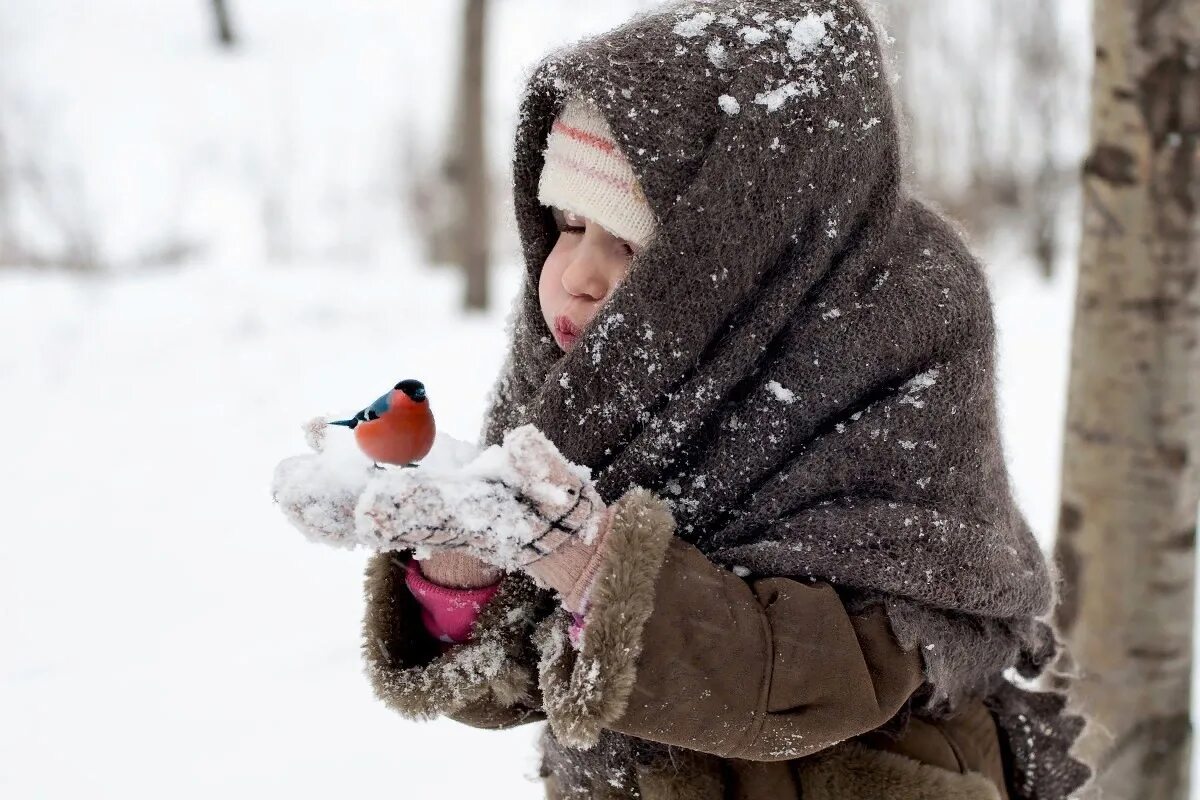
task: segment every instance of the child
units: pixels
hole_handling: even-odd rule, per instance
[[[364,652],[377,695],[409,718],[443,715],[486,729],[544,720],[541,775],[549,798],[1065,798],[1088,774],[1068,753],[1082,721],[1062,713],[1063,697],[1018,689],[1003,673],[1040,674],[1056,654],[1048,567],[1010,494],[996,417],[991,304],[981,267],[947,223],[904,191],[894,104],[874,29],[857,0],[717,1],[670,6],[547,57],[528,81],[516,141],[513,194],[528,276],[512,323],[510,355],[493,394],[483,443],[503,445],[507,479],[451,491],[412,474],[358,508],[388,550],[420,545],[421,560],[381,552],[368,566]],[[486,495],[505,525],[491,525],[466,498]]]

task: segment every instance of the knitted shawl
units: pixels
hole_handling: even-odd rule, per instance
[[[1066,753],[1083,722],[1062,712],[1063,696],[1022,691],[1003,677],[1011,668],[1031,679],[1047,668],[1059,645],[1046,620],[1055,599],[1048,565],[1011,494],[999,432],[994,373],[995,324],[983,269],[952,226],[904,190],[896,110],[876,30],[858,0],[719,1],[671,4],[545,57],[529,77],[522,100],[514,154],[514,202],[527,276],[509,321],[510,350],[492,395],[482,438],[489,445],[520,424],[535,423],[571,460],[591,467],[600,494],[610,502],[635,485],[656,491],[672,505],[679,534],[720,565],[836,585],[850,605],[883,604],[902,647],[921,649],[927,682],[913,703],[915,714],[946,715],[965,697],[987,697],[1000,722],[1020,798],[1062,798],[1082,782],[1088,771]],[[596,103],[634,169],[658,222],[658,232],[569,353],[561,352],[542,319],[537,292],[540,269],[556,240],[556,223],[536,199],[543,149],[556,114],[576,91]]]

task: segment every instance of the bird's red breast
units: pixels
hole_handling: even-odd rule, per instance
[[[388,411],[377,419],[361,423],[356,426],[354,433],[359,447],[376,462],[398,465],[414,462],[424,457],[431,450],[436,432],[434,420],[428,400],[419,403],[415,402],[402,391],[393,390]]]

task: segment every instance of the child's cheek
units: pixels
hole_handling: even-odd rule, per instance
[[[548,327],[552,327],[554,318],[561,309],[563,304],[562,293],[563,295],[562,282],[563,260],[557,246],[544,263],[541,270],[539,280],[539,300],[542,313]]]

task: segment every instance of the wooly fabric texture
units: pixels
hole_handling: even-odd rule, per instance
[[[896,108],[873,23],[856,0],[729,1],[670,5],[547,56],[533,71],[522,98],[514,155],[514,202],[527,276],[510,321],[511,350],[493,394],[482,438],[493,444],[516,425],[534,423],[572,460],[592,468],[601,496],[609,503],[637,484],[669,500],[681,535],[718,564],[746,566],[755,573],[830,582],[853,608],[882,603],[903,647],[921,649],[927,680],[912,709],[930,717],[949,713],[966,696],[988,697],[1012,757],[1015,798],[1064,798],[1087,777],[1087,769],[1067,754],[1083,720],[1063,713],[1064,697],[1019,690],[1001,676],[1011,666],[1030,679],[1044,671],[1059,645],[1046,620],[1055,599],[1047,563],[1012,497],[1001,445],[995,389],[993,311],[982,267],[950,224],[907,192],[903,181]],[[544,147],[555,116],[576,92],[600,108],[643,188],[661,228],[569,353],[560,352],[542,318],[537,291],[540,269],[558,237],[554,221],[536,197]]]

